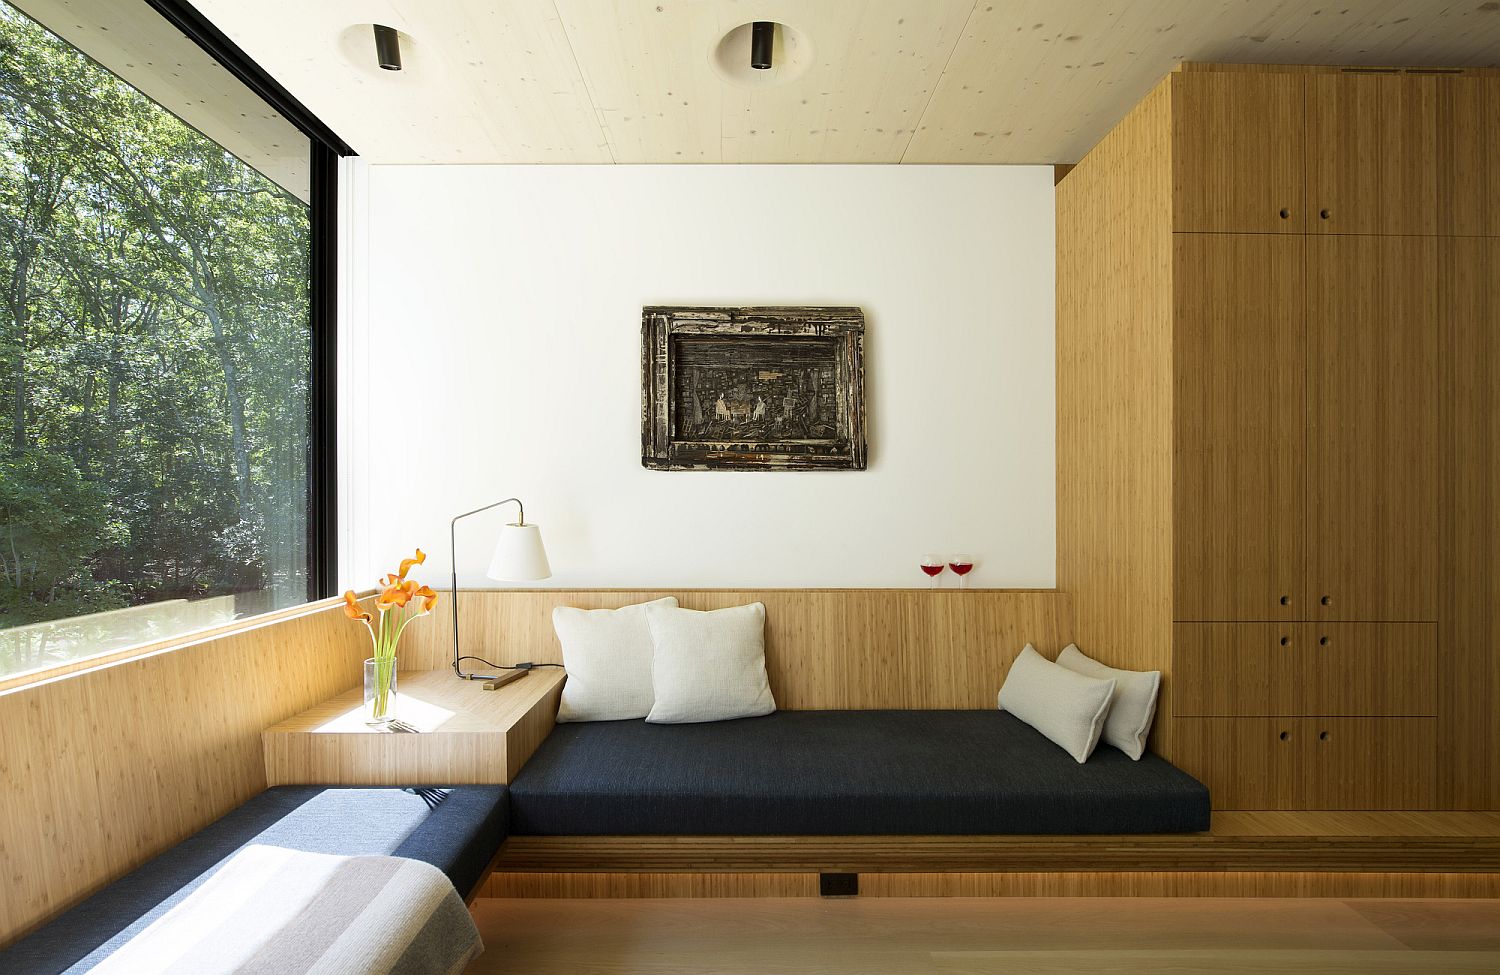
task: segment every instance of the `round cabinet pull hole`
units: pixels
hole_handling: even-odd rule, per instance
[[[1282,595],[1279,600],[1280,605],[1285,606],[1290,605],[1291,601],[1290,596]]]
[[[1283,219],[1288,219],[1290,215],[1290,210],[1284,207],[1279,210],[1279,216]]]
[[[1319,646],[1325,646],[1329,645],[1330,639],[1326,636],[1324,636],[1319,639]]]
[[[1290,733],[1286,731],[1282,731],[1279,735],[1279,739],[1284,742],[1285,741],[1289,741],[1291,737]]]
[[[1319,735],[1319,740],[1325,742],[1330,740],[1330,733],[1326,731],[1322,731]]]
[[[1291,642],[1290,638],[1286,636],[1282,636],[1279,641],[1281,646],[1289,646]]]
[[[1332,601],[1330,596],[1325,595],[1320,598],[1320,604],[1324,606],[1330,606]]]
[[[1321,219],[1330,219],[1331,213],[1329,209],[1325,208],[1321,209],[1319,214]]]

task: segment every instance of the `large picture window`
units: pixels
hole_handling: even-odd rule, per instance
[[[310,205],[10,5],[0,1],[0,678],[306,601],[310,594],[309,497],[310,375]]]

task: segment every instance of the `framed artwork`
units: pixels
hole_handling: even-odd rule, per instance
[[[642,464],[654,470],[865,470],[866,463],[863,361],[864,315],[854,307],[646,307],[642,315]]]

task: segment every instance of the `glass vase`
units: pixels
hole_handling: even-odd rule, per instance
[[[363,715],[366,724],[375,727],[382,727],[390,723],[396,716],[397,696],[397,662],[395,657],[366,658],[364,669],[364,704]]]

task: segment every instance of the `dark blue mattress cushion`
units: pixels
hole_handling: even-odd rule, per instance
[[[506,836],[507,807],[505,786],[468,786],[420,789],[283,786],[267,790],[193,836],[151,860],[0,953],[0,972],[36,974],[87,971],[196,888],[238,849],[255,842],[312,852],[345,855],[393,855],[425,861],[443,870],[465,897],[471,892]]]
[[[658,725],[629,721],[559,724],[511,785],[511,833],[523,835],[842,835],[1158,833],[1204,831],[1210,826],[1207,787],[1161,758],[1149,753],[1138,762],[1102,744],[1084,766],[1011,714],[994,711],[864,711],[782,711],[763,717],[691,725]]]

